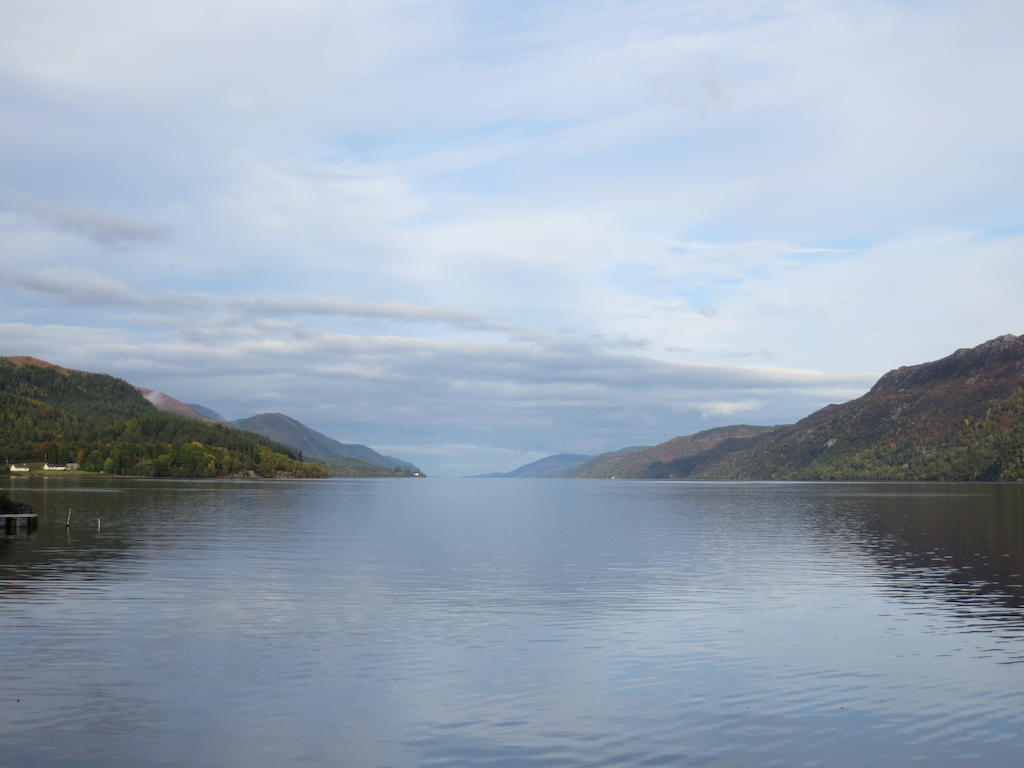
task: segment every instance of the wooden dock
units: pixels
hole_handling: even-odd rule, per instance
[[[0,513],[0,521],[2,521],[4,535],[16,535],[19,529],[23,528],[29,531],[35,530],[38,526],[38,515],[34,513]]]

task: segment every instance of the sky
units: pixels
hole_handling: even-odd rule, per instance
[[[443,477],[506,470],[553,453],[597,453],[733,423],[780,424],[861,395],[888,369],[938,358],[1005,333],[1024,333],[1020,296],[1024,283],[1024,103],[1019,94],[1024,64],[1024,5],[1014,0],[333,0],[0,0],[0,355],[33,355],[67,367],[102,372],[215,409],[231,420],[277,410],[343,442],[365,443]]]

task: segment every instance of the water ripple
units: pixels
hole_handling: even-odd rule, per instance
[[[1012,766],[1024,751],[1024,554],[1022,489],[1002,487],[590,482],[334,481],[319,483],[128,482],[117,488],[56,485],[32,500],[45,514],[38,533],[0,540],[0,663],[5,671],[0,747],[12,766],[248,765],[471,766],[864,766],[905,764]],[[81,522],[66,530],[67,506]]]

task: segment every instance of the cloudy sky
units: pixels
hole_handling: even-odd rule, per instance
[[[1004,333],[1022,333],[1024,157],[1023,4],[1012,0],[370,0],[0,0],[0,355],[30,354],[73,368],[107,372],[235,417],[282,411],[342,441],[366,443],[443,476],[508,469],[554,452],[594,453],[732,423],[783,423],[861,394],[890,367],[930,360]]]

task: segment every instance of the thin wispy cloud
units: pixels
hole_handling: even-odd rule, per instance
[[[159,241],[169,238],[169,232],[162,227],[120,215],[108,213],[80,206],[57,205],[6,189],[0,188],[0,207],[33,217],[45,226],[79,235],[107,248],[123,248],[152,241]]]
[[[416,324],[420,323],[446,325],[465,330],[528,333],[528,329],[471,312],[443,307],[428,307],[405,302],[364,302],[321,296],[271,297],[236,297],[200,292],[163,292],[137,291],[125,283],[84,268],[43,267],[34,269],[12,268],[7,273],[7,288],[19,288],[73,305],[84,305],[103,308],[159,310],[162,314],[150,313],[148,323],[170,324],[183,313],[203,313],[211,323],[214,315],[231,315],[248,319],[305,316],[331,316],[374,319]]]

